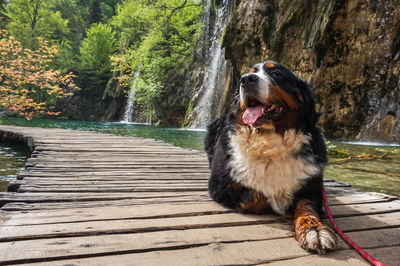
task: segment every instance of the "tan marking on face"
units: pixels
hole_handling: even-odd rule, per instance
[[[249,71],[252,73],[256,72],[255,71],[255,69],[253,68]]]
[[[271,130],[275,129],[275,126],[273,122],[271,121],[267,121],[269,122],[264,123],[260,126],[257,126],[257,129],[260,130]]]
[[[276,66],[271,62],[269,62],[265,64],[265,67],[268,69],[274,68]]]
[[[245,111],[246,109],[246,107],[243,101],[239,101],[241,102],[239,103],[241,111]]]
[[[273,95],[274,98],[277,98],[282,100],[287,104],[290,109],[295,109],[297,108],[297,104],[295,98],[291,95],[286,92],[280,87],[275,85],[271,85],[271,91]]]

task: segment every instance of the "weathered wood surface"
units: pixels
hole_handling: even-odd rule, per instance
[[[351,250],[342,242],[339,250],[322,256],[309,253],[301,249],[292,236],[290,220],[272,215],[250,215],[238,214],[211,201],[207,193],[208,164],[204,153],[180,148],[154,140],[115,136],[81,131],[0,126],[0,137],[25,141],[32,149],[32,156],[26,161],[26,169],[19,173],[18,179],[10,184],[10,192],[0,192],[0,264],[77,265],[259,265],[367,265],[355,251]],[[358,193],[344,183],[326,180],[325,184],[332,211],[341,229],[379,259],[389,265],[400,265],[400,202],[397,198],[374,193]]]

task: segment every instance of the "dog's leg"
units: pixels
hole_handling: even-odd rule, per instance
[[[317,211],[313,208],[311,203],[307,200],[301,200],[296,203],[294,216],[295,238],[299,243],[301,247],[307,250],[316,251],[320,254],[324,254],[328,249],[331,250],[336,248],[338,244],[338,240],[336,234],[331,228],[327,226],[321,221]]]
[[[229,177],[222,178],[222,176],[211,175],[209,182],[209,193],[212,199],[230,208],[236,209],[240,212],[245,213],[258,213],[256,214],[265,213],[268,209],[267,200],[262,194],[248,188],[247,188],[240,184],[233,181],[231,181]]]
[[[249,213],[253,213],[257,214],[266,213],[269,209],[267,202],[267,198],[262,194],[254,190],[247,189],[246,193],[247,194],[242,196],[243,200],[240,202],[238,207],[237,207],[240,212]]]

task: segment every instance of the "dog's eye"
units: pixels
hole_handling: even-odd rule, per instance
[[[276,71],[272,71],[268,74],[272,77],[278,77],[279,75],[280,74]]]

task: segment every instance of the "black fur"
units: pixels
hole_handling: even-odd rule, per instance
[[[310,176],[304,184],[302,188],[295,193],[292,205],[287,211],[293,210],[296,202],[302,199],[308,200],[316,212],[320,213],[322,205],[322,170],[327,160],[325,143],[320,131],[316,126],[317,121],[320,114],[315,111],[315,104],[308,84],[302,79],[298,77],[285,67],[275,62],[272,63],[276,66],[272,69],[266,69],[265,64],[258,64],[254,67],[255,71],[263,67],[271,82],[276,85],[295,98],[298,105],[297,114],[298,121],[296,130],[301,131],[311,136],[311,140],[308,145],[304,145],[296,156],[307,157],[312,156],[315,162],[321,169],[320,174],[314,176]],[[239,104],[239,96],[237,95],[233,102],[230,113],[217,119],[208,126],[207,134],[205,140],[205,147],[210,165],[211,171],[211,175],[209,181],[209,193],[212,199],[226,206],[240,210],[240,203],[245,203],[252,200],[252,190],[236,182],[231,176],[231,167],[228,165],[231,160],[231,151],[229,147],[229,135],[236,130],[241,112]]]

